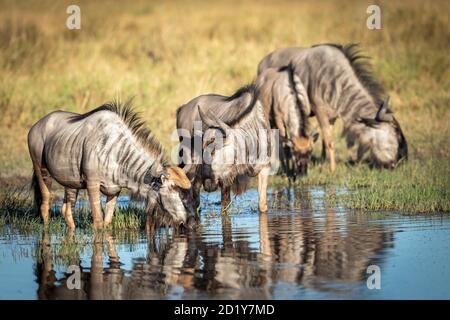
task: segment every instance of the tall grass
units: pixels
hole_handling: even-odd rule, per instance
[[[175,112],[177,107],[199,94],[213,92],[228,94],[254,78],[257,64],[263,56],[278,47],[305,46],[326,42],[358,42],[372,58],[377,76],[381,79],[391,97],[393,107],[409,142],[412,163],[394,172],[374,171],[361,168],[346,169],[341,165],[342,171],[328,178],[325,166],[314,168],[305,183],[357,181],[358,194],[347,204],[357,207],[411,209],[411,203],[417,203],[418,210],[448,210],[448,181],[435,173],[448,174],[450,151],[450,130],[448,125],[450,98],[450,29],[448,15],[450,5],[449,1],[379,1],[382,15],[382,30],[366,29],[367,7],[371,1],[217,1],[134,1],[130,3],[110,1],[78,1],[81,11],[81,30],[68,30],[65,25],[69,1],[0,1],[0,132],[0,181],[14,181],[30,177],[31,167],[26,144],[27,130],[42,116],[55,109],[84,112],[118,96],[124,98],[135,96],[135,104],[152,130],[168,151],[177,143],[170,137],[175,125]],[[336,128],[337,153],[341,161],[347,159],[354,150],[347,150]],[[418,185],[409,183],[418,179],[424,182]],[[365,195],[379,195],[373,198]]]

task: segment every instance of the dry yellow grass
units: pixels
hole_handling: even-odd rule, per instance
[[[376,73],[391,95],[392,103],[409,142],[412,159],[430,159],[447,162],[450,155],[449,139],[450,71],[450,27],[448,15],[450,5],[449,1],[379,1],[382,11],[382,30],[366,29],[367,7],[372,1],[306,1],[302,2],[280,1],[221,1],[217,2],[167,1],[134,1],[130,3],[111,1],[78,1],[81,11],[81,30],[68,30],[65,24],[67,16],[66,9],[72,1],[0,1],[0,164],[0,179],[6,180],[18,177],[29,177],[31,170],[26,144],[26,134],[31,125],[48,112],[59,109],[82,112],[118,97],[127,98],[135,95],[134,103],[156,136],[168,150],[176,143],[170,139],[175,125],[175,110],[181,104],[200,94],[211,92],[230,94],[237,88],[253,79],[258,63],[263,56],[278,47],[301,46],[330,42],[341,43],[358,42],[373,59]],[[341,158],[349,155],[341,141],[337,146]]]

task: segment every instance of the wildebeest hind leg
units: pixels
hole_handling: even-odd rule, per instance
[[[199,179],[195,179],[192,189],[193,195],[194,205],[194,209],[196,212],[196,214],[198,214],[198,210],[200,206],[200,196],[201,184],[201,180]]]
[[[41,195],[41,203],[36,204],[39,206],[40,214],[42,218],[45,225],[48,225],[49,217],[49,206],[50,196],[51,178],[46,168],[40,168],[39,166],[35,166],[34,169],[35,174],[38,185]]]
[[[65,190],[64,203],[62,208],[62,212],[64,216],[67,225],[71,230],[75,229],[75,224],[73,218],[72,211],[75,206],[77,198],[78,192],[78,191],[79,190],[66,188]]]

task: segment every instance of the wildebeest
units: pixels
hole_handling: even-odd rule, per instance
[[[132,109],[131,103],[122,104],[116,102],[103,105],[85,114],[79,114],[61,111],[52,112],[37,122],[30,130],[28,137],[28,146],[34,169],[33,182],[35,189],[35,199],[45,224],[48,224],[50,189],[52,178],[65,187],[64,204],[62,210],[69,228],[75,228],[71,210],[75,204],[79,189],[87,189],[95,228],[100,228],[103,224],[100,202],[100,192],[107,196],[105,211],[104,226],[110,226],[117,198],[122,188],[130,189],[132,194],[145,200],[150,215],[157,206],[164,212],[164,218],[175,225],[192,223],[194,214],[190,192],[191,183],[180,168],[168,165],[160,146],[139,117]]]
[[[278,129],[282,148],[280,156],[285,171],[289,177],[295,176],[295,168],[297,174],[304,175],[307,173],[307,169],[313,149],[313,145],[318,137],[317,133],[310,133],[308,129],[310,110],[310,105],[306,90],[295,74],[294,75],[288,66],[279,68],[266,68],[259,74],[255,81],[258,87],[259,99],[263,106],[266,116],[269,120],[271,127]],[[292,157],[295,161],[295,166],[292,166]]]
[[[243,192],[247,186],[248,176],[258,175],[259,210],[264,213],[267,209],[266,198],[268,175],[270,170],[273,142],[269,124],[264,114],[263,108],[258,100],[257,87],[253,84],[239,89],[235,94],[229,97],[215,94],[207,94],[195,98],[177,110],[177,127],[180,138],[180,150],[183,154],[183,161],[182,165],[192,182],[195,206],[199,206],[200,190],[202,183],[206,192],[214,191],[220,186],[222,199],[222,210],[226,210],[230,203],[230,194],[231,188],[237,194]],[[203,137],[196,132],[194,123],[200,123],[200,131],[204,132]],[[200,148],[195,148],[195,141],[199,137],[201,142]],[[204,158],[205,150],[210,152]],[[180,131],[185,130],[185,135]],[[195,159],[201,159],[201,163]]]
[[[363,158],[365,153],[369,151],[372,164],[378,167],[386,167],[393,168],[403,159],[407,159],[408,150],[407,143],[399,124],[393,115],[382,87],[375,78],[371,70],[371,66],[361,54],[358,46],[354,44],[344,46],[333,44],[325,44],[306,48],[289,48],[279,49],[271,53],[262,60],[258,67],[258,74],[262,73],[264,69],[288,66],[292,68],[294,76],[298,77],[307,92],[312,114],[316,116],[322,133],[324,147],[329,158],[332,172],[335,168],[335,155],[331,129],[336,118],[340,117],[344,124],[344,134],[349,147],[354,146],[355,140],[359,142],[357,154],[359,161]]]

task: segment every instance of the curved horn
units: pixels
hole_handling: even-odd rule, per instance
[[[293,73],[292,78],[294,85],[294,89],[296,93],[297,98],[300,103],[300,107],[303,112],[305,116],[309,116],[311,112],[311,108],[306,89],[302,83],[302,82],[298,75]]]
[[[380,107],[375,119],[378,121],[383,122],[389,122],[393,121],[393,113],[391,109],[390,111],[389,104],[389,96],[387,96],[385,100]]]
[[[160,188],[162,184],[162,179],[165,174],[163,173],[152,173],[152,167],[150,167],[145,174],[143,182],[151,186],[153,190],[158,191],[159,191]]]
[[[202,121],[207,127],[212,128],[218,128],[225,132],[226,133],[230,128],[227,124],[212,113],[211,112],[207,112],[205,113],[200,106],[199,104],[198,106],[197,106],[200,117]]]
[[[232,126],[232,125],[242,121],[246,116],[256,109],[258,98],[258,89],[255,84],[251,84],[241,88],[235,92],[232,96],[228,97],[223,100],[223,108],[219,110],[221,119],[226,123]]]

